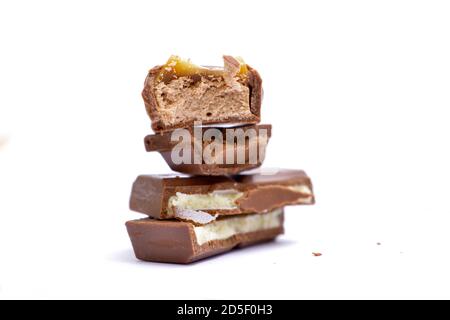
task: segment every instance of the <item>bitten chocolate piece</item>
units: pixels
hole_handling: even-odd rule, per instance
[[[127,229],[137,258],[146,261],[177,263],[188,263],[226,252],[238,247],[243,247],[272,240],[284,232],[283,225],[284,218],[282,209],[263,214],[256,214],[224,218],[203,226],[196,226],[190,223],[168,220],[143,219],[126,222]]]
[[[250,125],[241,127],[229,128],[193,127],[151,135],[145,136],[145,146],[147,151],[158,151],[173,171],[194,175],[232,175],[247,170],[256,168],[260,166],[264,160],[266,148],[271,135],[272,125]],[[204,151],[213,149],[213,144],[210,137],[214,134],[218,134],[221,139],[221,144],[219,149],[214,148],[214,155],[205,159]],[[182,156],[185,153],[188,155],[184,160]],[[179,130],[186,130],[184,133]],[[215,135],[213,139],[218,139]]]
[[[262,95],[262,81],[257,71],[246,64],[240,59],[229,56],[224,56],[224,67],[203,67],[197,66],[176,56],[172,56],[165,65],[155,67],[150,70],[146,79],[142,95],[145,102],[147,112],[152,121],[152,127],[155,132],[171,130],[176,128],[193,126],[195,121],[200,121],[204,124],[233,123],[259,123]]]
[[[133,186],[130,202],[130,209],[158,219],[170,219],[174,218],[187,221],[191,221],[197,224],[205,224],[214,220],[220,215],[228,215],[247,214],[257,212],[261,213],[266,212],[289,205],[304,204],[314,204],[313,188],[310,179],[304,171],[281,169],[270,175],[265,175],[260,172],[247,172],[233,176],[187,176],[165,175],[143,175],[138,177]]]

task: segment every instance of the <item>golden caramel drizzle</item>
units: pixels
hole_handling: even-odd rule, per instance
[[[162,67],[160,72],[157,77],[158,82],[162,81],[167,83],[174,79],[181,77],[198,75],[201,76],[224,76],[225,72],[224,68],[214,67],[205,67],[194,64],[189,60],[182,59],[178,56],[172,55],[168,60]],[[236,75],[232,76],[237,76],[242,78],[246,76],[248,72],[248,68],[244,60],[240,57],[236,57],[232,58],[239,62],[240,66],[239,70]],[[228,56],[224,56],[224,60],[225,58]]]

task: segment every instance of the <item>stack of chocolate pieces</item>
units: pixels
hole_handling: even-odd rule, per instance
[[[145,261],[189,263],[237,248],[272,240],[284,232],[284,206],[291,205],[314,204],[314,197],[311,181],[303,171],[279,169],[266,171],[259,169],[264,159],[266,147],[271,136],[271,125],[259,125],[262,96],[262,82],[258,72],[246,64],[239,58],[224,56],[224,67],[200,67],[174,56],[165,65],[155,67],[149,71],[143,92],[143,97],[155,134],[145,137],[146,151],[159,151],[171,169],[183,174],[141,175],[134,181],[130,202],[130,209],[147,215],[144,219],[129,221],[126,225],[137,258]]]

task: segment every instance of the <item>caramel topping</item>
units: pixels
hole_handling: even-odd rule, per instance
[[[159,82],[162,81],[167,83],[174,79],[187,76],[209,76],[234,77],[245,78],[248,72],[248,68],[243,59],[239,57],[224,56],[224,63],[225,67],[205,67],[194,64],[189,60],[184,60],[177,56],[171,56],[161,70],[157,78]],[[228,67],[232,65],[232,68]]]

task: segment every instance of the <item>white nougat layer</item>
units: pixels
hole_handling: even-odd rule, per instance
[[[310,187],[306,185],[295,185],[288,188],[290,189],[290,190],[301,193],[307,195],[312,195],[312,191]]]
[[[172,210],[175,208],[179,209],[194,210],[229,210],[236,209],[236,200],[243,196],[243,193],[235,190],[219,190],[206,194],[186,194],[177,192],[175,196],[170,197],[169,202],[169,209]]]
[[[227,218],[222,220],[219,220],[209,224],[201,226],[195,226],[194,229],[198,245],[201,245],[210,241],[227,239],[235,235],[271,229],[280,227],[282,224],[280,217],[284,211],[281,208],[268,213],[248,215],[244,216]]]

